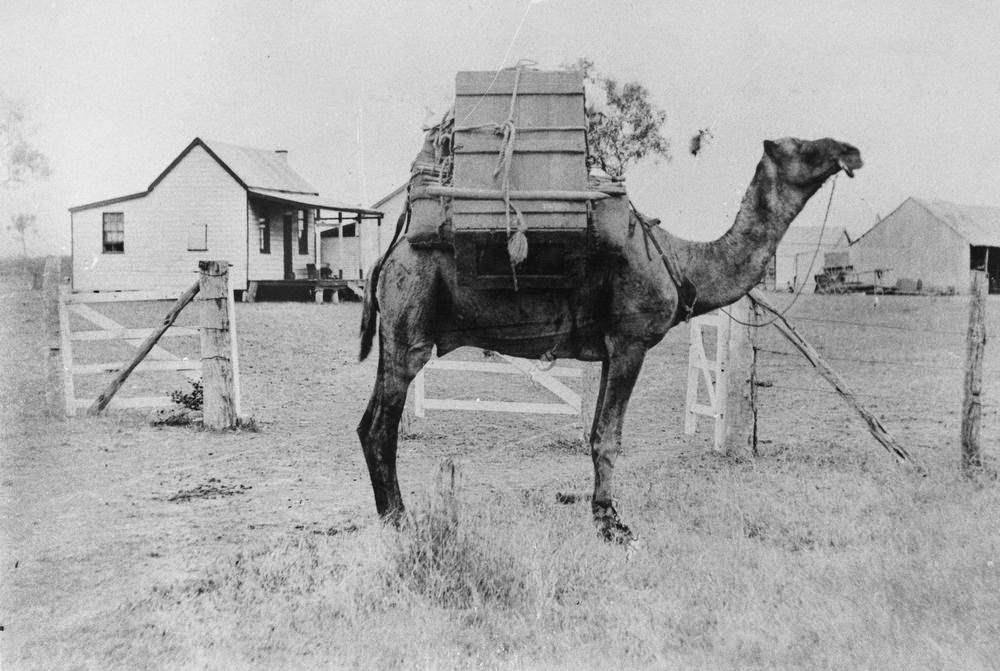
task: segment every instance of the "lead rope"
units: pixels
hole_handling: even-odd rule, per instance
[[[740,325],[758,328],[764,327],[772,324],[780,318],[784,318],[784,315],[794,306],[801,294],[805,286],[806,282],[802,282],[789,304],[767,322],[761,323],[750,323],[739,320],[723,308],[718,308],[721,312]],[[810,276],[822,242],[830,211],[839,173],[834,175],[826,209],[815,249],[807,271],[806,278]]]

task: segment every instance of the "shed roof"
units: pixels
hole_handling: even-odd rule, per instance
[[[972,245],[979,246],[1000,246],[1000,208],[995,207],[962,205],[940,200],[927,200],[912,198],[913,201],[927,210],[938,219],[942,221]]]

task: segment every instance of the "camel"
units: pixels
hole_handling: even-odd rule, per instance
[[[599,533],[609,541],[630,544],[638,537],[622,520],[613,503],[613,478],[627,406],[646,354],[674,326],[689,318],[733,303],[759,283],[787,227],[826,180],[842,170],[850,177],[863,164],[857,148],[829,138],[812,141],[787,138],[764,142],[764,151],[732,227],[716,241],[697,242],[680,239],[633,211],[628,224],[600,226],[586,279],[573,289],[546,291],[483,291],[457,285],[453,253],[443,250],[413,249],[403,237],[380,260],[369,275],[363,307],[360,360],[370,353],[378,320],[379,356],[374,390],[357,430],[370,474],[378,515],[397,523],[404,510],[396,469],[398,427],[410,382],[430,358],[434,345],[441,356],[465,344],[524,358],[567,358],[602,362],[600,384],[589,442],[594,471],[592,516]]]

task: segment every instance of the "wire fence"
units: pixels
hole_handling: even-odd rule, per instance
[[[950,456],[957,459],[965,368],[970,299],[967,295],[938,300],[921,297],[894,297],[875,308],[861,295],[854,298],[810,296],[801,310],[785,315],[792,325],[846,381],[854,394],[879,415],[908,442],[928,447],[953,446],[945,448]],[[775,412],[779,406],[801,401],[803,423],[824,422],[827,427],[845,422],[843,412],[817,413],[815,403],[836,408],[838,392],[820,378],[806,358],[771,327],[757,330],[756,337],[758,396],[762,413]],[[988,341],[983,362],[982,449],[996,451],[1000,421],[1000,347]],[[992,295],[987,302],[986,334],[1000,333],[1000,302]]]

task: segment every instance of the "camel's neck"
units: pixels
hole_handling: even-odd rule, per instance
[[[762,161],[757,167],[756,174],[743,199],[733,226],[719,239],[709,242],[696,242],[674,238],[671,242],[678,251],[678,257],[685,273],[697,290],[696,313],[702,313],[730,304],[744,295],[761,280],[780,240],[791,223],[820,185],[806,190],[784,184],[777,179],[772,167]]]

